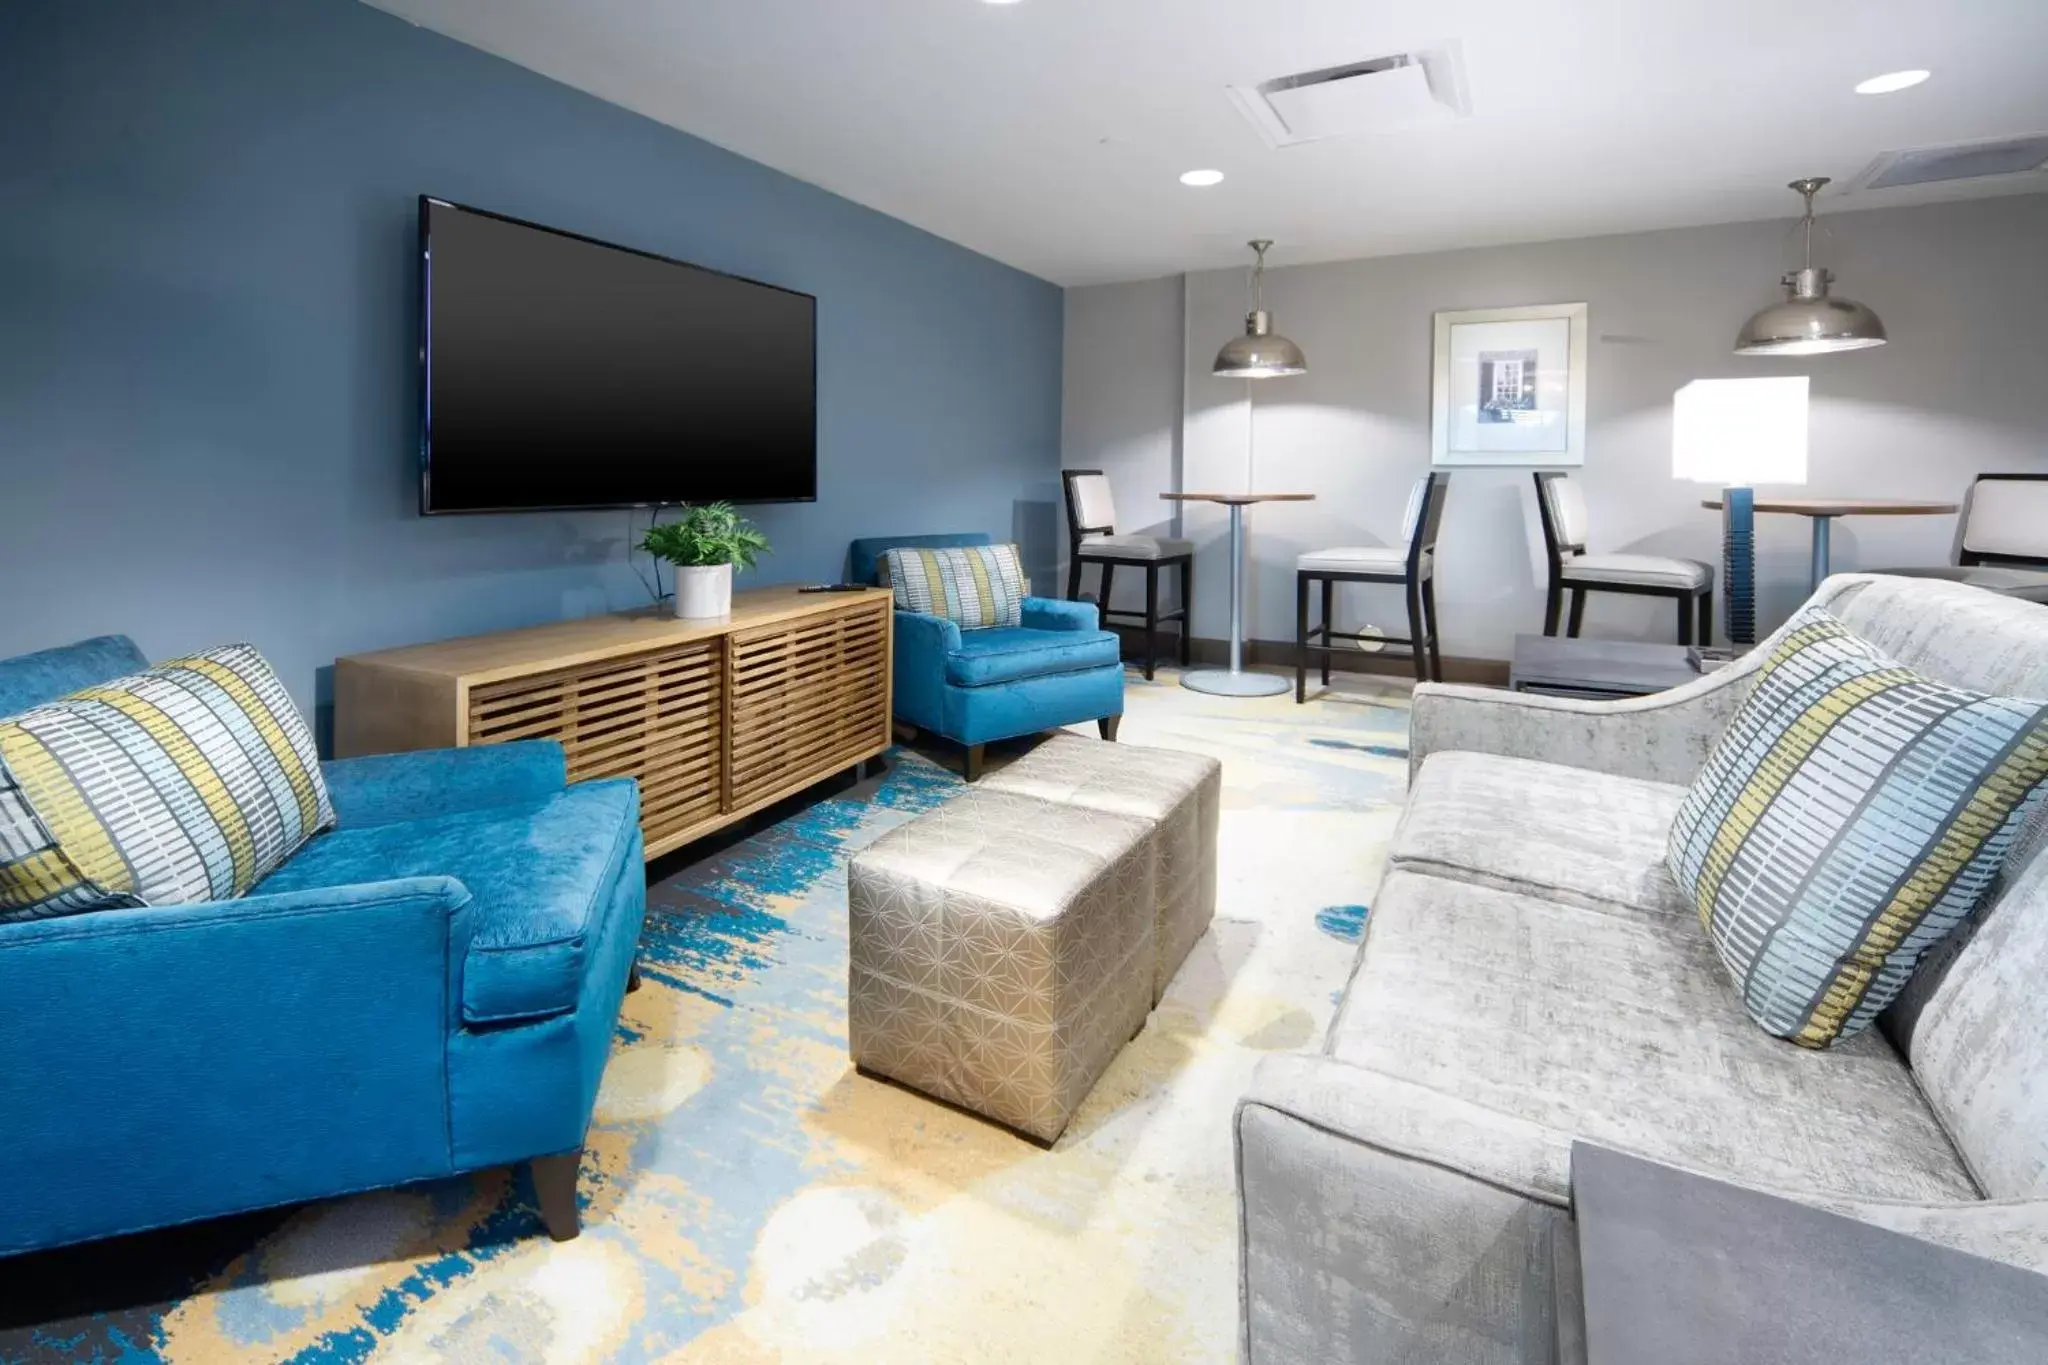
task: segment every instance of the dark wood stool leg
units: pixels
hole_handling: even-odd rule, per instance
[[[1297,571],[1297,600],[1295,689],[1297,704],[1305,704],[1305,693],[1309,642],[1308,633],[1309,589],[1310,578],[1306,573]]]
[[[1428,681],[1428,669],[1425,642],[1425,620],[1421,598],[1421,588],[1419,583],[1411,581],[1405,584],[1409,625],[1409,635],[1413,669],[1417,682]]]
[[[577,1184],[582,1152],[580,1148],[573,1152],[532,1158],[528,1163],[542,1220],[550,1237],[558,1242],[574,1239],[580,1233],[580,1216],[577,1198]]]
[[[1121,714],[1098,718],[1098,730],[1103,741],[1112,742],[1116,741],[1120,726]]]
[[[1185,669],[1192,667],[1192,600],[1193,558],[1191,554],[1180,561],[1180,605],[1182,614],[1180,621],[1180,665]]]
[[[1675,596],[1678,626],[1678,645],[1689,646],[1693,643],[1693,620],[1695,613],[1695,600],[1692,594],[1686,593]]]
[[[965,745],[964,772],[965,780],[970,784],[978,781],[981,774],[985,757],[985,744]]]
[[[1159,566],[1156,562],[1146,566],[1145,655],[1144,675],[1147,681],[1153,681],[1155,674],[1157,650]]]
[[[1431,680],[1443,682],[1439,643],[1439,630],[1433,580],[1433,575],[1423,578],[1421,588],[1429,649]]]
[[[1588,590],[1581,588],[1572,588],[1567,629],[1567,637],[1576,638],[1580,635]]]
[[[1330,650],[1335,645],[1332,633],[1334,629],[1333,605],[1334,601],[1334,580],[1324,576],[1321,580],[1322,643],[1326,647],[1320,656],[1320,682],[1326,688],[1330,685],[1331,679],[1332,656]]]
[[[1698,611],[1697,642],[1703,647],[1711,647],[1713,643],[1714,607],[1714,592],[1710,587],[1698,598]]]
[[[626,986],[626,993],[630,994],[641,989],[642,983],[636,962],[629,970]]]

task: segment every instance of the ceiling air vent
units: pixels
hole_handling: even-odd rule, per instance
[[[1227,87],[1232,100],[1270,145],[1276,148],[1349,135],[1401,131],[1436,124],[1468,115],[1470,110],[1458,46],[1454,41],[1426,51],[1382,57],[1268,80],[1256,85]]]
[[[1886,152],[1880,155],[1851,184],[1852,189],[1884,189],[1967,179],[2031,173],[2048,166],[2048,133],[1939,147]]]

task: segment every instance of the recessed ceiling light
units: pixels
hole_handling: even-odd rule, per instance
[[[1881,74],[1858,83],[1854,88],[1856,93],[1870,95],[1891,93],[1915,86],[1929,79],[1931,72],[1923,69],[1910,69]]]
[[[1018,3],[1020,0],[984,0],[984,2],[993,5],[1006,5]]]
[[[1181,184],[1192,187],[1208,187],[1221,183],[1225,178],[1224,172],[1214,169],[1197,169],[1186,172],[1179,177]]]

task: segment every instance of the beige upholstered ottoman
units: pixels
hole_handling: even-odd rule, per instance
[[[1054,1141],[1116,1053],[1141,1028],[1152,1003],[1154,859],[1144,821],[976,788],[884,837],[854,857],[850,870],[849,1034],[856,1065],[979,1113],[1044,1141]]]
[[[1063,732],[1041,744],[1026,756],[981,780],[979,789],[1010,792],[1062,804],[1135,817],[1154,827],[1150,840],[1157,860],[1156,959],[1152,989],[1155,1004],[1213,918],[1217,895],[1217,844],[1220,813],[1221,764],[1214,758],[1183,752],[1105,742]]]

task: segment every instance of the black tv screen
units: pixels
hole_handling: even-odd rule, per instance
[[[420,203],[422,315],[422,511],[428,514],[633,506],[724,500],[736,502],[807,501],[816,496],[815,301],[814,297],[422,196]]]

